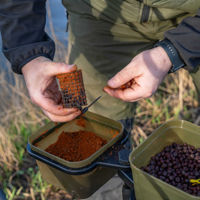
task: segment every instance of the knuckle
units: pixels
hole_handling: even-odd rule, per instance
[[[49,119],[53,122],[58,122],[58,120],[57,120],[53,117],[49,117]]]
[[[126,102],[134,102],[134,100],[132,99],[120,99]]]
[[[43,68],[46,69],[50,67],[52,65],[50,63],[52,62],[46,62],[48,61],[44,62],[43,63]]]
[[[51,115],[46,113],[47,117],[53,122],[58,122],[58,120],[56,119],[57,118]]]
[[[32,103],[37,104],[38,104],[37,96],[36,98],[35,95],[31,95],[30,98],[32,102]]]
[[[135,98],[131,97],[127,97],[125,98],[124,96],[122,100],[126,102],[134,102],[135,100]]]
[[[64,66],[64,63],[60,62],[57,62],[56,65],[56,67],[61,68]],[[55,67],[55,62],[53,66]]]
[[[61,69],[63,68],[66,69],[67,68],[65,63],[61,62],[58,62],[56,66],[57,67]]]
[[[75,112],[72,117],[72,119],[73,119],[82,113],[79,111],[77,112]]]
[[[40,105],[40,96],[38,92],[32,92],[32,94],[30,94],[30,98],[33,103],[37,105]]]
[[[70,117],[72,118],[68,118],[62,121],[67,122],[68,122],[72,121],[75,117]]]
[[[115,78],[115,82],[120,83],[122,82],[124,78],[124,74],[121,72],[119,72]]]
[[[145,92],[145,96],[143,97],[147,98],[151,97],[153,94],[153,90],[148,90]]]
[[[71,115],[69,116],[71,117],[68,117],[67,121],[70,121],[74,119],[82,113],[77,112],[79,113],[75,112],[77,113],[75,113]]]
[[[30,98],[33,103],[38,106],[41,106],[41,97],[39,93],[37,92],[33,92],[31,96],[30,94]]]

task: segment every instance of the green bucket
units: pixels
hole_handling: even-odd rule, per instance
[[[173,143],[174,142],[180,144],[186,143],[194,146],[199,149],[200,145],[200,127],[189,122],[181,120],[177,120],[175,121],[170,121],[166,123],[160,127],[153,133],[140,145],[133,151],[131,153],[129,157],[129,161],[131,166],[133,176],[135,193],[137,200],[200,200],[200,198],[189,194],[155,177],[154,177],[147,173],[139,169],[143,166],[146,166],[149,162],[152,156],[162,151],[163,148]]]
[[[46,181],[53,185],[66,190],[70,194],[77,198],[87,198],[100,188],[103,185],[117,173],[117,168],[112,168],[100,166],[97,166],[86,173],[81,173],[81,170],[89,166],[101,155],[109,148],[121,139],[123,135],[123,127],[121,123],[96,114],[92,113],[88,111],[82,117],[84,121],[84,126],[79,125],[78,120],[80,119],[76,119],[70,122],[61,124],[56,124],[52,122],[43,127],[38,131],[30,136],[28,145],[29,145],[31,150],[29,152],[34,152],[33,157],[35,157],[38,165],[42,176]],[[77,162],[71,162],[64,160],[45,151],[48,146],[56,142],[60,134],[64,131],[71,132],[79,131],[82,130],[91,131],[107,141],[107,143],[97,151],[88,158],[84,160]],[[66,168],[70,171],[69,169],[79,171],[80,168],[80,174],[69,174],[55,167],[59,165],[64,169]],[[41,162],[41,158],[46,159],[45,162]],[[46,163],[53,163],[54,167]],[[120,133],[116,135],[116,131]]]

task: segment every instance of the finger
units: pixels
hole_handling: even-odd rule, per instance
[[[130,63],[124,68],[119,72],[112,78],[108,81],[108,86],[112,88],[117,88],[125,84],[131,80],[139,76],[137,73],[135,68],[136,68],[133,63],[132,61],[131,63]]]
[[[76,108],[63,108],[63,105],[59,105],[55,104],[55,103],[52,99],[48,98],[46,98],[43,96],[39,94],[40,95],[35,95],[35,100],[32,101],[39,106],[44,110],[58,116],[63,116],[75,113],[76,112],[80,109]]]
[[[134,102],[139,100],[143,98],[144,98],[145,94],[144,96],[144,91],[139,85],[135,85],[131,88],[128,88],[123,90],[121,89],[114,89],[107,87],[104,88],[104,91],[108,93],[109,95],[122,100],[125,101],[130,102]]]
[[[44,110],[43,111],[45,114],[51,121],[56,122],[67,122],[72,120],[79,116],[81,113],[81,111],[80,110],[74,113],[64,116],[58,116]]]
[[[49,67],[48,65],[48,75],[53,76],[57,75],[58,74],[66,73],[75,71],[77,68],[77,66],[73,64],[74,65],[70,65],[63,63],[57,63],[53,62],[55,63],[51,63]]]

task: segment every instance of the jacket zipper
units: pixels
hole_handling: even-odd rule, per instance
[[[147,22],[149,17],[150,9],[150,7],[149,6],[144,4],[142,12],[142,14],[140,22],[143,23]]]
[[[66,15],[67,21],[66,28],[66,32],[68,32],[69,26],[69,14],[67,10],[66,11]]]

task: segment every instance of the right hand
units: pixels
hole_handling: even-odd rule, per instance
[[[108,81],[108,86],[104,87],[104,91],[108,93],[111,96],[122,100],[128,102],[134,102],[142,99],[151,97],[156,91],[163,80],[167,74],[172,65],[168,55],[162,47],[156,47],[142,52],[133,58],[131,62],[113,77]],[[123,88],[126,84],[128,87]]]
[[[62,73],[72,72],[76,70],[76,65],[68,65],[64,63],[56,63],[45,57],[38,57],[29,62],[23,66],[22,70],[29,93],[31,99],[34,104],[38,105],[49,119],[55,122],[65,122],[70,121],[77,117],[77,116],[81,114],[80,110],[76,108],[63,108],[62,103],[62,98],[56,82],[55,75]]]

